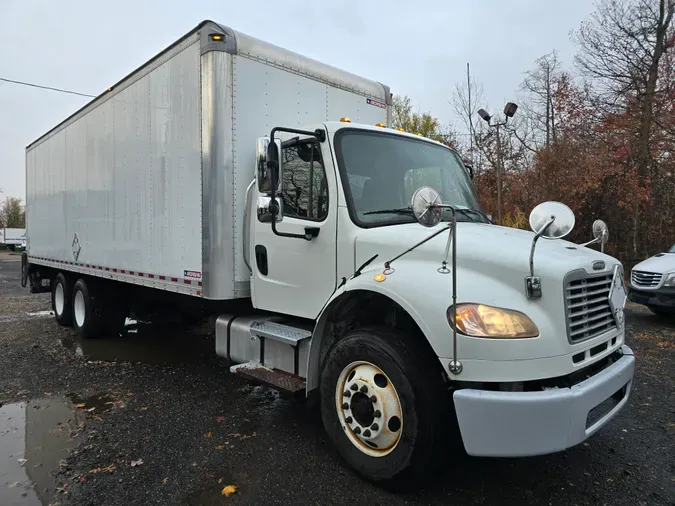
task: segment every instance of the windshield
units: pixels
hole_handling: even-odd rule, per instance
[[[351,129],[345,129],[336,134],[336,153],[351,217],[360,226],[373,226],[413,222],[414,217],[405,213],[373,213],[373,211],[400,210],[410,207],[413,193],[422,186],[430,186],[439,192],[442,202],[450,204],[459,209],[475,210],[482,212],[469,177],[457,154],[450,149],[422,140],[412,139],[390,133]],[[457,221],[469,221],[486,222],[485,218],[475,212],[457,213]],[[452,215],[448,210],[447,219]]]

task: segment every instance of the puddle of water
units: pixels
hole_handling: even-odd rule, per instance
[[[189,327],[157,325],[141,323],[128,319],[124,334],[116,337],[98,337],[93,339],[81,340],[73,336],[64,337],[60,339],[62,345],[76,354],[93,361],[142,363],[160,365],[173,365],[189,363],[202,363],[210,358],[215,358],[215,343],[212,335],[206,335],[202,332]]]
[[[4,506],[29,506],[49,503],[49,498],[54,492],[55,483],[51,473],[59,468],[60,461],[68,456],[69,451],[76,443],[77,433],[82,417],[65,398],[35,400],[25,403],[8,404],[0,407],[0,503]]]

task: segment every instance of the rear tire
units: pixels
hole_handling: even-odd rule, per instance
[[[80,278],[76,282],[73,288],[72,295],[72,315],[73,327],[81,337],[86,339],[101,335],[106,322],[100,306],[101,301],[97,294],[93,283],[87,284],[84,279]]]
[[[362,476],[387,488],[401,490],[418,487],[442,468],[440,458],[452,426],[448,421],[449,404],[439,367],[433,363],[434,357],[411,337],[389,328],[369,328],[352,331],[332,347],[327,356],[321,375],[321,409],[324,426],[332,442],[343,459]]]
[[[62,326],[72,326],[72,306],[71,302],[72,290],[72,282],[63,273],[59,273],[53,281],[52,292],[52,307],[57,323]]]

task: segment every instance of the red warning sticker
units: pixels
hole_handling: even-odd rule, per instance
[[[198,271],[184,270],[184,277],[188,278],[197,279],[201,279],[202,275],[201,276],[201,272]]]
[[[367,98],[366,99],[366,103],[370,105],[385,109],[388,107],[385,103],[375,99],[369,97]]]

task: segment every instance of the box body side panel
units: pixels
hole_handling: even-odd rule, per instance
[[[49,260],[108,268],[176,279],[201,280],[202,207],[201,202],[201,115],[200,48],[197,36],[187,40],[132,80],[123,83],[110,93],[111,97],[26,150],[27,198],[26,212],[29,255]]]

